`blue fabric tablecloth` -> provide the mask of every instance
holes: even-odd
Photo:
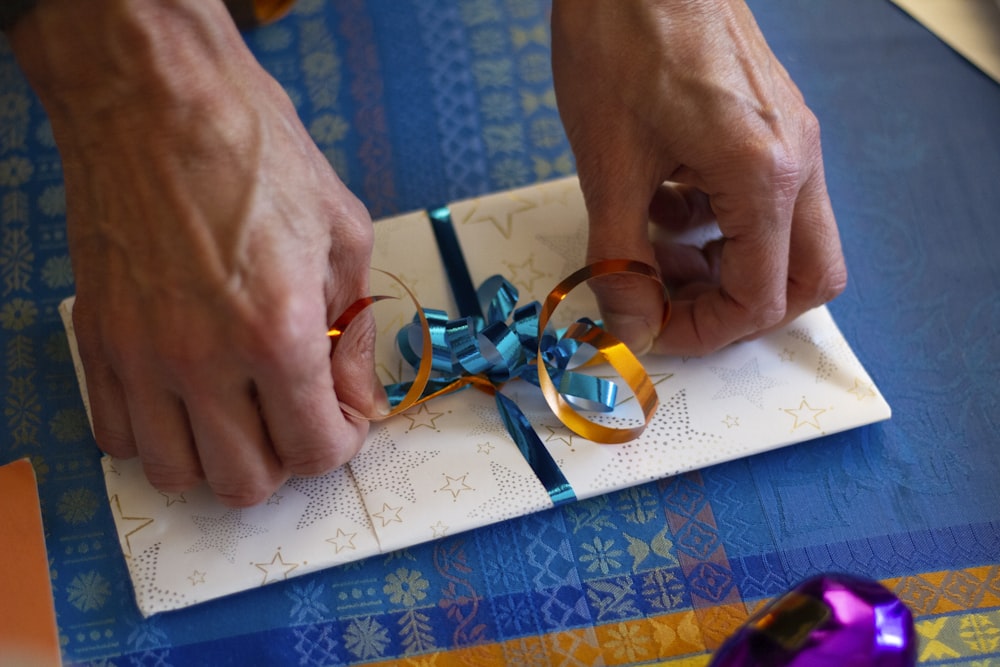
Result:
[[[811,574],[837,569],[884,580],[915,610],[924,664],[1000,665],[1000,87],[887,1],[875,0],[753,0],[752,7],[767,38],[821,121],[830,193],[842,232],[851,279],[847,291],[830,306],[839,324],[895,411],[891,421],[513,521],[150,619],[137,613],[104,492],[101,469],[79,397],[57,307],[74,289],[64,230],[65,206],[59,159],[45,115],[0,41],[0,391],[0,463],[29,455],[38,473],[61,640],[66,662],[102,665],[309,665],[359,662],[464,664],[706,664],[708,652],[759,604]],[[300,0],[291,17],[245,35],[256,55],[287,89],[314,138],[346,182],[377,217],[562,176],[575,169],[555,105],[549,66],[548,5],[538,0]]]

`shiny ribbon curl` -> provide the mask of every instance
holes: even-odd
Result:
[[[573,289],[593,278],[619,273],[633,273],[662,283],[654,267],[632,260],[605,260],[583,267],[559,283],[540,304],[536,301],[516,309],[517,289],[500,275],[487,279],[475,293],[483,316],[473,315],[450,319],[444,311],[422,308],[413,293],[393,274],[375,269],[400,284],[417,309],[412,322],[397,333],[397,345],[404,359],[416,369],[416,377],[410,382],[385,385],[392,408],[386,417],[396,415],[420,403],[473,386],[495,397],[497,408],[510,435],[556,505],[576,499],[574,492],[518,406],[500,391],[506,383],[519,377],[538,386],[554,415],[573,432],[597,443],[616,444],[636,439],[649,424],[659,404],[655,388],[638,359],[623,343],[590,320],[580,319],[561,333],[548,326],[554,312]],[[614,428],[595,423],[578,413],[578,408],[609,413],[616,405],[617,385],[610,381],[570,370],[571,363],[590,350],[590,356],[577,367],[607,362],[632,390],[643,414],[643,424],[629,428]],[[357,300],[339,317],[329,331],[333,354],[346,328],[362,311],[382,300],[396,297],[370,296]],[[663,328],[670,316],[670,302],[665,290]]]

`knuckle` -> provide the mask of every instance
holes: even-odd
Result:
[[[124,459],[131,458],[136,455],[137,450],[135,440],[132,434],[113,429],[95,420],[94,431],[94,436],[99,448],[104,452],[112,457]]]
[[[229,507],[242,508],[257,505],[269,498],[277,488],[279,484],[276,480],[257,480],[234,478],[225,478],[221,479],[209,479],[209,485],[217,499],[223,504]]]
[[[289,472],[295,475],[311,476],[323,474],[339,466],[343,461],[339,452],[331,448],[321,448],[314,447],[304,450],[297,450],[295,454],[286,457],[284,463]]]
[[[178,493],[192,488],[198,484],[201,479],[198,471],[187,467],[144,458],[143,467],[147,480],[158,490],[170,493]]]

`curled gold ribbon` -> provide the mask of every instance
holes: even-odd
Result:
[[[583,267],[560,282],[547,296],[542,305],[537,324],[538,347],[534,354],[540,388],[547,403],[557,418],[574,433],[598,443],[617,444],[633,440],[645,430],[658,408],[658,398],[653,384],[638,358],[618,339],[598,326],[579,322],[568,328],[563,337],[591,346],[596,352],[586,365],[607,362],[629,386],[637,400],[643,415],[643,425],[627,428],[614,428],[595,423],[580,414],[574,406],[563,397],[554,383],[544,358],[543,334],[555,310],[574,288],[594,278],[619,273],[632,273],[662,283],[656,270],[647,264],[633,260],[613,259],[599,261]],[[425,391],[431,382],[432,342],[429,324],[416,296],[398,277],[388,272],[375,269],[401,285],[415,306],[422,333],[420,361],[414,379],[403,398],[385,417],[394,416],[414,406],[440,396],[457,391],[471,385],[492,395],[503,386],[479,375],[463,375],[425,395]],[[350,305],[328,331],[333,354],[347,327],[362,311],[382,300],[395,297],[368,295]],[[661,328],[666,324],[670,314],[670,302],[665,289],[665,310]],[[385,418],[358,415],[370,420]]]

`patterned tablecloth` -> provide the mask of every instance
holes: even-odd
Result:
[[[134,603],[56,306],[74,290],[64,231],[65,203],[58,156],[45,116],[0,40],[0,391],[0,463],[30,456],[39,480],[62,647],[67,663],[120,665],[257,664],[633,664],[704,665],[712,649],[759,605],[810,574],[838,570],[881,579],[909,604],[917,616],[922,664],[1000,665],[1000,297],[1000,87],[888,2],[869,0],[774,0],[751,2],[766,35],[822,122],[829,184],[853,280],[830,311],[895,411],[891,421],[593,499],[175,612],[142,619]],[[246,35],[262,62],[286,87],[318,145],[376,217],[567,175],[575,168],[555,107],[550,74],[546,3],[535,0],[300,0],[290,18]]]

